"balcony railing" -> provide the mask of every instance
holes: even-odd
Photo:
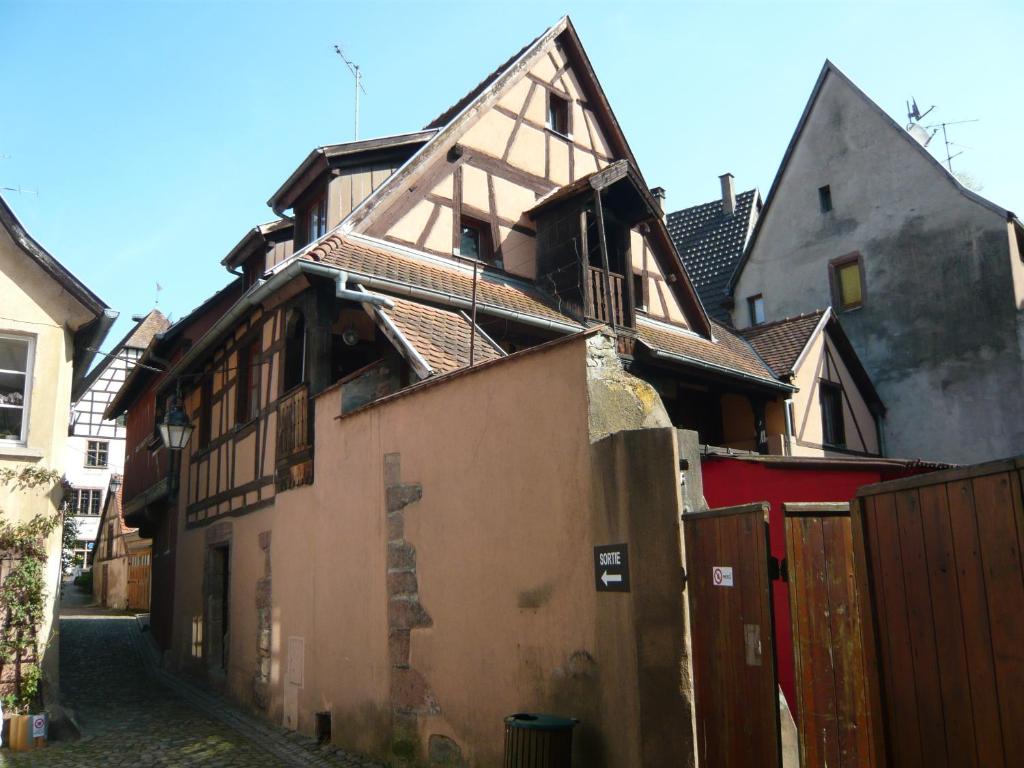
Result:
[[[277,420],[276,462],[280,463],[312,447],[311,406],[307,385],[303,384],[293,388],[278,401]]]
[[[588,266],[587,271],[588,287],[587,316],[596,320],[621,326],[626,325],[623,296],[623,289],[624,279],[620,274],[610,273],[608,283],[610,295],[605,291],[605,283],[604,272],[601,268]]]

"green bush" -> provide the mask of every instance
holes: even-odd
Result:
[[[74,580],[75,585],[79,587],[82,591],[91,592],[93,584],[93,576],[92,571],[85,571]]]

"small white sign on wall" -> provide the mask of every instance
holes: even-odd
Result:
[[[714,566],[712,574],[713,586],[734,587],[733,572],[733,568],[725,566]]]

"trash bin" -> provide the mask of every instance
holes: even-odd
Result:
[[[572,743],[573,729],[579,720],[549,714],[529,713],[519,713],[505,717],[505,755],[504,768],[570,768],[572,760]]]

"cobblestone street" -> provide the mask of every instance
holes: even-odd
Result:
[[[61,672],[64,704],[72,709],[83,730],[82,740],[53,743],[44,749],[23,753],[0,752],[0,766],[59,766],[69,768],[98,768],[102,766],[223,766],[231,768],[274,766],[341,766],[347,768],[375,768],[379,765],[329,748],[321,749],[309,740],[285,733],[234,710],[212,695],[168,675],[149,660],[147,644],[134,617],[67,614],[88,612],[71,610],[61,617]]]

